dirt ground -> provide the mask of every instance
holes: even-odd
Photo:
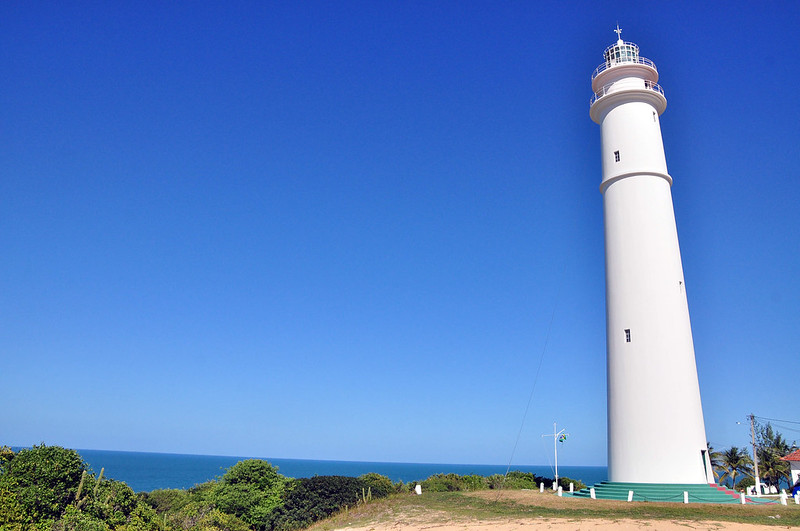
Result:
[[[739,530],[748,531],[786,529],[779,527],[732,523],[691,522],[691,523],[661,520],[650,521],[621,519],[616,521],[585,519],[580,520],[538,518],[491,521],[479,521],[455,523],[432,523],[407,521],[395,524],[382,524],[370,527],[346,528],[351,531],[391,531],[398,530],[421,531],[513,531],[523,529],[538,529],[558,531],[632,531],[636,530],[659,531],[686,531],[690,530],[707,531]]]
[[[395,531],[399,530],[420,531],[511,531],[523,529],[537,529],[557,531],[627,531],[631,530],[664,531],[719,531],[736,530],[747,531],[789,529],[789,526],[768,526],[727,522],[630,519],[632,518],[608,519],[587,518],[583,519],[542,517],[528,518],[503,518],[487,520],[474,520],[450,519],[447,514],[434,512],[419,514],[409,514],[395,515],[392,522],[384,522],[362,527],[345,527],[350,531]],[[558,508],[583,503],[594,503],[593,500],[559,498],[555,496],[542,496],[530,491],[504,491],[500,498],[518,503]],[[494,500],[498,497],[497,491],[479,491],[468,495]],[[612,508],[616,505],[627,506],[626,502],[603,501]],[[767,509],[754,507],[755,510]]]

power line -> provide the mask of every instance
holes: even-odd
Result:
[[[798,433],[800,433],[800,428],[794,427],[790,427],[775,423],[774,426],[783,430]]]
[[[782,422],[800,425],[800,421],[794,421],[781,419],[777,419],[753,415],[755,418],[763,420],[778,422]]]
[[[565,260],[561,273],[550,319],[540,357],[536,373],[518,433],[509,459],[507,469],[503,479],[503,486],[508,475],[518,445],[521,437],[524,426],[535,392],[547,347],[549,342],[553,324],[565,276],[567,265]],[[502,486],[498,491],[498,500],[502,490]]]

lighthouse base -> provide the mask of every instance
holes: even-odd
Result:
[[[602,482],[593,486],[596,499],[629,501],[631,491],[633,492],[631,501],[684,503],[687,497],[689,503],[741,504],[739,494],[729,489],[712,484],[673,484]],[[591,498],[590,488],[585,488],[572,494],[572,497]],[[746,503],[763,503],[763,501],[755,498],[746,497]],[[689,494],[685,498],[685,493]]]

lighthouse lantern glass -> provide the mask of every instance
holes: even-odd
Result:
[[[632,43],[624,42],[619,42],[605,50],[606,65],[609,66],[620,63],[638,62],[639,54],[639,50],[638,46]]]

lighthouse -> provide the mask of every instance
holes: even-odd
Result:
[[[617,27],[617,41],[604,51],[604,62],[592,73],[591,119],[601,127],[602,180],[600,186],[604,208],[607,342],[608,469],[610,483],[707,484],[714,481],[709,459],[682,263],[671,194],[672,176],[668,173],[659,119],[668,104],[663,90],[658,84],[658,72],[654,62],[639,55],[638,45],[621,40],[621,30]]]

